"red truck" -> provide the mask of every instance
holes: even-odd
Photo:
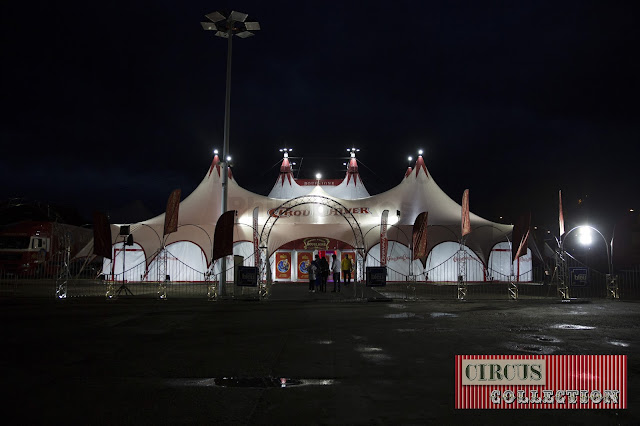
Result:
[[[92,230],[76,226],[47,221],[21,221],[0,227],[0,276],[41,277],[52,277],[56,275],[64,261],[65,249],[69,246],[71,259],[90,241],[93,236]]]

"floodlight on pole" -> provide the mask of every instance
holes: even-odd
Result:
[[[419,155],[422,155],[423,154],[423,150],[421,148],[418,152]]]
[[[226,16],[220,12],[216,11],[204,16],[212,22],[201,22],[202,28],[207,31],[215,31],[215,35],[227,39],[226,89],[225,104],[224,136],[223,157],[222,193],[221,214],[225,213],[227,209],[228,195],[228,163],[229,141],[230,119],[230,99],[231,77],[232,41],[234,35],[242,38],[246,38],[255,34],[252,31],[260,30],[259,22],[247,21],[248,15],[242,12],[232,11]],[[221,295],[226,281],[226,256],[222,256],[222,268],[218,294]]]
[[[213,152],[216,156],[219,152],[218,149],[214,149]]]
[[[583,226],[578,228],[578,237],[580,244],[587,246],[592,244],[593,241],[590,228],[585,226]]]
[[[320,180],[322,176],[321,173],[316,173],[315,177],[316,177],[317,180]]]
[[[408,158],[409,163],[410,162],[412,161],[412,157],[410,155]]]
[[[291,148],[282,148],[278,150],[281,152],[283,152],[283,156],[284,158],[288,158],[289,156],[289,152],[293,151],[292,150]]]
[[[590,245],[593,241],[591,235],[592,235],[591,231],[595,231],[599,235],[605,243],[607,255],[607,262],[608,266],[609,276],[612,277],[612,262],[610,246],[611,246],[613,241],[609,242],[607,240],[601,232],[592,226],[588,225],[581,225],[573,228],[561,236],[560,235],[559,247],[562,254],[564,253],[564,244],[568,236],[574,231],[578,231],[579,242],[584,245]]]

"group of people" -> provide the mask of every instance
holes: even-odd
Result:
[[[341,281],[340,276],[341,270],[344,274],[344,284],[347,285],[351,282],[351,272],[353,268],[353,263],[347,254],[340,263],[337,259],[336,253],[332,255],[332,262],[330,266],[325,257],[321,257],[317,253],[308,270],[309,282],[309,292],[326,292],[327,282],[330,271],[333,275],[333,281],[334,287],[332,292],[340,292],[340,287]]]

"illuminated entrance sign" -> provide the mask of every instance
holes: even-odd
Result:
[[[370,207],[357,207],[345,209],[340,208],[335,209],[319,205],[314,207],[288,209],[284,208],[278,209],[270,209],[268,212],[271,217],[277,217],[281,218],[294,217],[317,216],[339,216],[350,213],[355,215],[366,214],[371,214],[369,208]]]

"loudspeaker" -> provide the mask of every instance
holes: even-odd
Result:
[[[134,242],[133,241],[133,235],[128,235],[127,239],[126,240],[126,245],[129,246],[133,246]]]
[[[120,226],[119,235],[124,236],[129,235],[130,233],[130,225],[123,225],[121,227]]]

